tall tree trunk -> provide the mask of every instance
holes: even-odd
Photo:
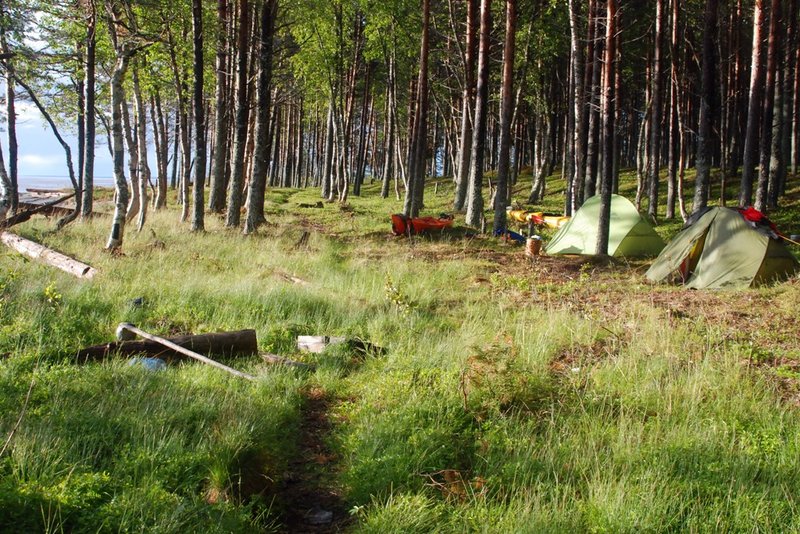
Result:
[[[678,126],[679,72],[679,42],[678,37],[680,6],[679,0],[671,0],[672,8],[672,23],[670,41],[670,104],[668,134],[668,168],[666,214],[666,219],[673,219],[675,215],[677,176],[678,148],[680,141],[680,134]]]
[[[328,106],[328,110],[326,122],[324,150],[323,153],[323,164],[321,182],[322,180],[322,188],[321,195],[323,198],[330,199],[331,195],[333,181],[332,177],[333,151],[334,140],[333,137],[333,102],[331,101]]]
[[[269,132],[271,109],[272,62],[274,25],[277,14],[278,4],[276,0],[265,0],[261,10],[261,25],[259,65],[259,74],[257,87],[258,101],[258,106],[256,115],[254,161],[253,174],[248,190],[247,203],[247,218],[245,222],[245,233],[251,233],[266,221],[264,214],[264,201],[271,148],[269,144]]]
[[[614,74],[616,54],[617,13],[617,0],[607,0],[606,36],[603,77],[602,81],[603,99],[602,107],[603,153],[603,173],[600,188],[601,201],[596,249],[596,255],[608,255],[608,250],[610,227],[611,195],[611,188],[614,181],[613,172],[613,160],[610,153],[615,133],[614,122]]]
[[[651,98],[651,111],[648,177],[649,187],[649,199],[648,214],[655,218],[657,214],[659,189],[660,154],[661,146],[660,139],[661,131],[662,97],[662,51],[664,20],[664,0],[656,0],[656,11],[653,59]]]
[[[115,182],[115,209],[112,221],[112,229],[105,248],[112,250],[120,248],[123,243],[124,229],[126,221],[127,207],[129,194],[128,187],[124,171],[124,141],[122,111],[124,104],[123,80],[133,53],[132,47],[125,42],[117,48],[115,65],[110,80],[112,116],[111,128],[112,132],[113,170]]]
[[[193,207],[191,227],[192,231],[204,231],[204,211],[205,207],[204,192],[206,169],[206,143],[205,134],[206,130],[205,109],[203,95],[204,77],[203,62],[203,35],[202,12],[202,0],[192,0],[193,39],[193,91],[195,147]]]
[[[8,150],[8,174],[10,186],[9,197],[10,210],[12,214],[17,212],[19,199],[18,186],[18,145],[16,131],[16,98],[14,78],[15,71],[11,58],[5,60],[6,81],[6,127]],[[0,51],[9,58],[10,52],[6,37],[5,24],[0,24]],[[2,10],[0,16],[4,17],[9,16]]]
[[[571,211],[577,210],[582,202],[581,192],[584,185],[585,163],[585,143],[587,124],[586,119],[584,81],[585,59],[579,31],[579,23],[581,12],[581,2],[577,0],[569,0],[570,22],[570,33],[572,64],[573,90],[572,96],[575,120],[574,135],[571,141],[573,146],[574,162],[567,162],[574,167],[573,176],[573,187],[568,196],[571,204]]]
[[[706,0],[704,20],[704,27],[702,53],[702,64],[700,104],[697,145],[695,190],[692,210],[696,211],[707,206],[709,195],[711,162],[713,145],[711,138],[713,117],[712,111],[715,107],[715,97],[716,91],[715,82],[716,62],[714,46],[716,40],[717,24],[718,0]]]
[[[772,0],[769,19],[767,65],[766,71],[765,92],[763,103],[761,134],[759,146],[759,176],[754,207],[760,211],[766,211],[768,198],[768,188],[770,180],[770,158],[772,146],[772,139],[777,66],[778,58],[781,54],[779,46],[779,38],[777,34],[779,25],[781,4],[781,0]]]
[[[168,153],[169,147],[167,127],[165,121],[161,103],[160,92],[156,89],[151,96],[151,119],[153,126],[156,150],[156,156],[158,172],[156,194],[154,202],[154,209],[158,210],[166,207],[166,202],[168,179]]]
[[[397,173],[393,166],[396,125],[396,119],[394,97],[396,93],[396,65],[394,51],[393,49],[387,60],[387,64],[388,75],[386,96],[387,100],[386,110],[387,108],[386,126],[387,130],[385,143],[383,175],[382,179],[381,198],[387,198],[389,193],[390,181],[393,173]]]
[[[214,213],[222,213],[225,208],[225,195],[229,132],[230,122],[229,118],[228,81],[229,77],[228,66],[228,44],[229,8],[228,0],[217,0],[217,35],[215,68],[216,72],[215,95],[214,101],[216,108],[215,114],[214,133],[216,144],[213,154],[209,196],[209,209]]]
[[[740,206],[751,205],[756,163],[758,156],[758,140],[763,106],[762,97],[762,88],[764,80],[764,68],[762,61],[761,45],[765,15],[763,7],[763,0],[755,0],[754,5],[752,52],[748,110],[741,179],[739,202]]]
[[[236,111],[234,137],[231,164],[231,176],[228,194],[228,202],[225,226],[230,227],[238,227],[240,223],[240,214],[244,181],[244,161],[247,133],[249,106],[247,86],[248,82],[248,36],[250,28],[249,17],[250,6],[247,0],[240,0],[237,59]]]
[[[468,184],[466,224],[476,228],[481,228],[483,213],[483,201],[482,190],[484,171],[485,142],[487,127],[488,91],[489,79],[489,57],[491,22],[491,0],[481,0],[480,21],[480,41],[479,46],[477,86],[473,126],[473,133]]]
[[[463,210],[467,195],[469,177],[472,137],[472,119],[471,114],[474,108],[475,74],[475,65],[478,42],[477,36],[478,24],[478,0],[466,0],[467,14],[466,42],[464,60],[464,85],[462,93],[462,100],[461,133],[458,151],[458,158],[456,172],[456,194],[454,202],[454,209],[458,211]]]
[[[0,144],[0,221],[4,221],[10,208],[10,198],[11,184],[7,172],[2,149],[2,144]]]
[[[81,174],[82,178],[82,190],[81,218],[86,219],[92,214],[93,208],[95,146],[96,129],[95,108],[96,36],[96,6],[94,0],[87,1],[89,12],[86,19],[87,25],[84,84],[85,122],[83,153]]]
[[[138,158],[137,167],[139,182],[139,205],[137,225],[137,232],[142,230],[146,219],[147,207],[147,189],[150,179],[150,170],[148,161],[146,117],[146,112],[139,79],[139,68],[135,67],[133,73],[133,81],[135,112],[136,121],[137,147],[137,154]]]
[[[506,228],[506,207],[510,177],[511,124],[514,100],[513,88],[516,27],[516,0],[506,0],[506,30],[503,59],[502,98],[500,120],[500,135],[499,156],[497,176],[497,187],[494,208],[493,234],[502,233]]]
[[[794,57],[798,48],[798,0],[789,0],[787,15],[788,34],[784,51],[783,80],[782,92],[783,96],[782,109],[782,123],[779,137],[781,141],[781,159],[776,180],[777,184],[772,201],[774,208],[778,203],[778,196],[785,193],[787,178],[787,163],[791,164],[791,158],[792,148],[791,144],[792,132],[792,110],[794,106],[793,86],[799,73],[795,70]]]
[[[123,92],[122,121],[123,125],[125,142],[128,148],[128,164],[131,195],[128,206],[126,218],[128,222],[132,221],[138,215],[140,208],[140,200],[139,196],[140,192],[139,185],[140,184],[138,168],[139,160],[138,139],[134,134],[134,127],[131,121],[129,109],[124,92]]]
[[[423,203],[425,178],[425,168],[427,141],[428,82],[429,29],[430,11],[430,0],[422,0],[423,22],[420,52],[420,67],[416,93],[417,103],[415,108],[412,138],[410,142],[409,159],[409,168],[410,172],[404,205],[404,215],[412,217],[418,216]]]
[[[590,0],[589,39],[589,53],[587,57],[591,66],[590,76],[586,77],[589,110],[587,128],[586,161],[586,170],[584,178],[584,201],[595,195],[597,174],[599,136],[600,138],[600,96],[600,88],[602,43],[601,38],[602,32],[601,25],[597,23],[598,13],[600,7],[596,4],[596,0]]]

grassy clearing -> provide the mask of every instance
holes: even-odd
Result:
[[[374,184],[346,207],[300,208],[317,202],[317,191],[270,190],[266,206],[270,224],[256,236],[244,237],[209,217],[206,234],[194,235],[178,223],[175,209],[154,215],[144,233],[129,232],[121,257],[101,251],[107,227],[101,218],[54,234],[43,218],[18,227],[20,233],[90,263],[101,272],[93,282],[82,282],[4,250],[0,252],[0,427],[0,437],[12,433],[31,388],[26,410],[0,463],[0,524],[5,531],[278,531],[287,529],[287,474],[304,448],[299,427],[307,424],[309,392],[326,399],[325,455],[310,462],[344,506],[335,516],[348,530],[362,532],[771,531],[799,530],[800,444],[797,280],[774,288],[737,292],[692,292],[643,284],[644,262],[602,264],[566,258],[526,262],[521,249],[458,229],[446,234],[408,240],[389,236],[388,214],[401,209],[398,200],[379,200]],[[72,355],[83,346],[108,341],[121,320],[160,335],[255,327],[261,349],[318,365],[315,373],[267,367],[254,358],[226,362],[260,378],[249,384],[189,362],[154,374],[120,360],[76,366]],[[293,341],[297,334],[344,335],[369,341],[382,349],[362,353],[341,345],[316,356],[297,353]],[[448,211],[453,186],[442,180],[426,192],[427,213]],[[773,216],[788,233],[800,233],[800,208],[793,200]],[[556,181],[543,209],[556,211],[561,201]],[[668,220],[658,229],[669,236],[681,223]]]

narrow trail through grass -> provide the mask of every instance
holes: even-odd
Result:
[[[321,387],[311,385],[303,389],[303,405],[295,454],[289,463],[288,470],[279,489],[280,498],[287,504],[282,520],[286,533],[332,533],[342,531],[351,520],[345,506],[341,488],[337,483],[336,477],[340,469],[337,456],[328,445],[332,430],[330,407],[335,401]]]

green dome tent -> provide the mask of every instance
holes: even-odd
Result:
[[[612,195],[608,252],[610,256],[636,257],[657,255],[664,247],[665,243],[648,222],[630,201],[619,195]],[[599,220],[601,199],[599,195],[589,198],[568,222],[562,226],[545,248],[547,254],[574,254],[595,255]]]
[[[677,235],[661,253],[646,273],[646,277],[652,281],[662,281],[673,278],[683,282],[687,287],[696,289],[709,288],[727,288],[740,289],[787,278],[797,271],[800,266],[770,227],[751,223],[738,210],[717,207],[691,217],[697,219]]]

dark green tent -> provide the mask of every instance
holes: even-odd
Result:
[[[612,256],[632,257],[655,256],[664,248],[665,244],[649,223],[629,200],[619,195],[612,195],[608,253]],[[600,195],[588,199],[568,222],[563,225],[547,245],[545,251],[549,254],[570,254],[595,255],[600,209]]]
[[[673,279],[685,283],[686,287],[698,289],[705,288],[745,288],[787,278],[797,271],[800,266],[778,237],[767,227],[761,228],[745,219],[739,211],[727,208],[715,207],[701,214],[696,220],[677,235],[661,253],[647,272],[646,277],[652,281],[662,281]]]

